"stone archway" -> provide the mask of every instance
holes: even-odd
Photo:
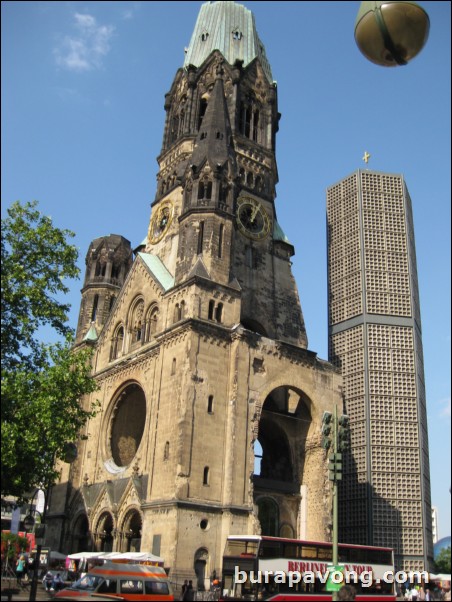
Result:
[[[258,517],[261,527],[261,534],[263,535],[276,537],[280,535],[280,530],[279,507],[276,501],[269,497],[263,497],[257,500],[258,513]]]
[[[88,517],[84,514],[80,514],[76,519],[72,531],[72,539],[71,550],[75,553],[91,550],[91,543],[92,545],[89,529],[89,524]]]
[[[297,516],[299,516],[301,500],[301,488],[306,479],[304,468],[307,449],[307,436],[312,422],[311,415],[311,401],[303,392],[289,386],[280,386],[271,391],[266,398],[261,410],[257,436],[254,444],[255,456],[255,473],[253,478],[254,502],[261,528],[261,532],[265,535],[280,536],[282,527],[285,533],[298,534]]]
[[[102,552],[109,552],[113,551],[113,546],[114,536],[113,538],[114,523],[112,515],[108,512],[101,513],[101,515],[97,523],[96,532],[96,550]]]
[[[207,549],[201,548],[196,551],[194,559],[194,570],[196,575],[197,583],[197,591],[205,591],[206,587],[206,580],[208,573],[209,554]]]
[[[120,545],[121,552],[141,552],[142,518],[138,510],[132,509],[126,515],[121,531],[122,541]]]

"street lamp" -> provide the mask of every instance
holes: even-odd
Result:
[[[41,523],[39,529],[35,529],[36,541],[36,547],[35,568],[31,584],[30,591],[29,602],[33,602],[36,600],[40,562],[42,547],[45,542],[46,526],[46,517],[48,498],[50,488],[52,484],[48,483],[41,488],[44,493],[44,506],[42,514],[38,512],[40,516]],[[77,446],[71,442],[65,444],[63,454],[63,461],[70,464],[77,459]],[[54,464],[56,455],[54,453],[52,463]],[[30,515],[31,520],[34,522],[34,517]],[[40,490],[38,489],[35,495]]]
[[[428,15],[423,8],[415,2],[400,0],[391,1],[362,1],[355,24],[355,40],[360,50],[367,59],[376,64],[389,67],[400,65],[405,65],[421,51],[428,39],[430,23]]]

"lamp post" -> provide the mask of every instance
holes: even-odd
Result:
[[[355,24],[355,40],[360,50],[367,59],[376,64],[388,67],[400,65],[405,65],[421,51],[428,39],[430,23],[428,15],[423,8],[415,2],[402,0],[386,0],[382,1],[362,1]]]
[[[36,598],[41,555],[42,551],[42,547],[45,542],[46,528],[46,514],[47,510],[48,496],[52,483],[47,482],[43,487],[35,492],[34,498],[37,492],[41,489],[44,493],[44,505],[43,512],[38,514],[40,514],[41,522],[38,531],[35,527],[36,543],[36,547],[35,568],[30,588],[29,602],[34,602]],[[63,461],[70,464],[76,460],[77,456],[77,448],[75,444],[71,442],[64,445]],[[54,453],[52,459],[52,467],[55,463],[56,453]],[[31,518],[34,521],[33,515]]]
[[[42,489],[37,489],[32,499],[29,513],[24,520],[24,526],[26,530],[35,533],[36,543],[36,553],[34,563],[34,569],[30,587],[29,601],[32,602],[36,600],[37,595],[37,587],[39,575],[41,552],[42,554],[42,548],[45,538],[45,517],[46,513],[48,488],[46,487]],[[44,507],[42,513],[37,510],[35,506],[33,508],[33,501],[39,492],[40,491],[44,491]],[[35,515],[38,514],[41,522],[37,528]]]

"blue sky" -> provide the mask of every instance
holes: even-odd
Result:
[[[365,168],[362,158],[365,150],[371,154],[370,169],[404,174],[413,202],[421,303],[428,407],[433,504],[438,507],[440,536],[450,535],[450,121],[450,1],[421,2],[431,18],[430,38],[424,50],[408,66],[388,69],[369,63],[358,51],[352,34],[360,2],[252,2],[243,3],[255,13],[257,27],[278,84],[279,109],[282,116],[277,142],[279,177],[277,208],[279,222],[296,249],[293,267],[301,298],[311,349],[327,359],[327,313],[325,189],[359,168]],[[83,273],[85,255],[92,238],[112,233],[121,234],[137,245],[146,236],[164,126],[164,97],[184,59],[201,3],[186,0],[157,2],[2,2],[2,214],[13,201],[38,200],[41,211],[51,216],[58,227],[74,230]],[[77,321],[81,282],[72,282],[70,297],[72,326]]]

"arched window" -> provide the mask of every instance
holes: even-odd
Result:
[[[252,134],[253,134],[252,138],[254,142],[258,142],[259,123],[260,119],[260,115],[259,111],[255,110],[253,114],[253,129]]]
[[[202,125],[203,118],[206,112],[208,102],[204,97],[200,102],[199,108],[198,119],[198,131],[201,127],[201,123]]]
[[[214,400],[214,398],[211,394],[208,398],[208,402],[207,411],[209,414],[213,414]]]
[[[101,261],[99,260],[96,264],[95,276],[102,277],[104,277],[106,273],[106,265],[105,261]]]
[[[146,342],[149,342],[155,335],[157,331],[157,327],[159,311],[157,306],[152,306],[148,312],[148,316],[146,322]]]
[[[111,360],[114,360],[121,356],[123,351],[124,329],[122,325],[116,328],[112,341],[111,354]]]
[[[111,278],[114,279],[119,279],[120,275],[120,271],[121,267],[122,266],[114,264],[112,265]]]
[[[257,504],[258,506],[258,516],[261,527],[261,535],[274,536],[274,537],[279,536],[279,507],[274,499],[266,497],[258,500]]]
[[[179,304],[176,304],[174,310],[173,322],[175,323],[179,321],[180,317],[179,318],[180,314]]]
[[[132,334],[132,338],[131,343],[132,345],[143,341],[143,332],[144,326],[143,322],[144,308],[144,301],[140,298],[136,303],[132,311],[130,327]]]
[[[199,224],[198,236],[198,240],[197,253],[199,255],[203,253],[204,230],[204,223],[202,220]]]
[[[176,374],[176,369],[177,363],[176,358],[173,358],[172,363],[171,374],[172,376]]]
[[[223,322],[222,321],[223,313],[223,304],[221,303],[219,303],[216,309],[215,316],[216,321],[219,323]]]
[[[204,466],[203,477],[203,484],[204,486],[208,486],[209,484],[209,468],[207,465],[205,468]]]
[[[209,320],[213,320],[215,307],[215,301],[213,300],[212,299],[209,303],[208,318]]]
[[[94,297],[93,304],[91,319],[92,323],[93,322],[96,320],[98,308],[99,299],[99,295],[97,293]]]
[[[164,455],[163,460],[166,461],[169,459],[170,442],[169,444],[168,440],[165,444],[164,451]]]

